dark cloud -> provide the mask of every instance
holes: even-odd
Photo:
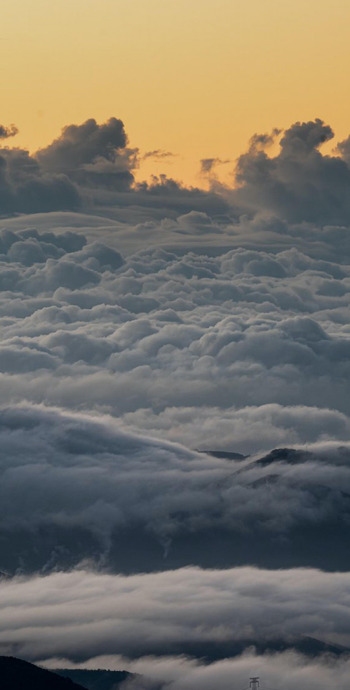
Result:
[[[63,173],[84,185],[99,186],[121,190],[128,189],[134,181],[132,170],[137,164],[137,149],[127,149],[127,138],[122,121],[112,117],[105,123],[100,125],[92,118],[80,125],[70,125],[64,128],[60,137],[52,142],[48,147],[37,152],[36,157],[43,169],[55,173]]]
[[[76,209],[86,196],[90,201],[94,196],[91,191],[102,189],[122,192],[129,190],[134,181],[133,170],[138,164],[138,149],[129,149],[123,123],[114,117],[107,122],[99,126],[93,118],[80,125],[70,125],[64,128],[60,137],[47,147],[32,155],[25,150],[4,148],[0,150],[0,213],[3,215],[15,213],[35,213],[60,210]],[[17,134],[15,126],[8,128],[0,125],[0,140]]]
[[[216,158],[206,158],[201,160],[201,173],[203,174],[207,174],[211,172],[213,168],[219,161],[220,163],[220,159]]]
[[[236,171],[236,178],[239,188],[233,197],[235,202],[255,211],[264,209],[292,222],[304,221],[341,224],[349,222],[350,214],[349,198],[350,180],[350,170],[345,159],[323,154],[319,151],[319,146],[333,137],[332,129],[317,118],[315,121],[297,123],[284,133],[280,142],[280,151],[277,155],[269,157],[265,150],[266,144],[270,145],[276,136],[264,135],[253,137],[249,151],[238,159]],[[346,147],[344,143],[340,149],[345,151]]]
[[[61,135],[48,146],[31,155],[28,151],[18,148],[0,148],[0,215],[4,216],[19,213],[31,214],[62,210],[72,210],[82,207],[89,212],[115,217],[122,221],[133,219],[143,221],[168,216],[172,217],[195,210],[217,214],[226,214],[229,210],[229,205],[223,198],[212,192],[208,193],[196,188],[188,188],[176,181],[163,175],[154,178],[152,182],[135,185],[134,172],[141,159],[154,158],[160,160],[166,160],[173,156],[171,152],[155,149],[141,156],[137,148],[129,148],[123,121],[113,117],[100,125],[92,118],[79,125],[73,124],[63,128]],[[0,141],[18,133],[14,125],[7,127],[0,125]]]
[[[346,162],[349,166],[350,160],[350,135],[348,138],[338,143],[335,150],[335,153],[341,156]]]
[[[274,128],[271,134],[266,133],[264,134],[255,134],[251,137],[250,142],[250,150],[265,150],[270,147],[275,143],[276,137],[282,133],[282,129]]]
[[[18,134],[18,129],[15,125],[11,124],[11,125],[7,127],[3,125],[0,125],[0,139],[6,139],[14,136]]]
[[[144,154],[143,154],[142,158],[145,160],[151,158],[158,160],[156,159],[163,159],[170,158],[176,156],[174,153],[160,149],[154,149],[156,150],[149,151]]]
[[[186,565],[188,561],[207,567],[251,563],[269,567],[305,565],[317,565],[329,570],[348,569],[350,560],[340,545],[349,537],[350,490],[349,447],[326,444],[295,450],[281,450],[268,455],[242,460],[219,458],[190,451],[179,445],[148,438],[118,429],[112,419],[101,420],[49,410],[17,407],[0,411],[0,441],[2,446],[0,497],[2,556],[1,569],[14,571],[19,568],[27,572],[69,567],[87,558],[115,571],[130,572],[162,570]],[[54,366],[54,352],[72,345],[80,357],[93,366],[98,363],[82,340],[58,333],[50,347],[39,351],[27,351],[22,342],[22,359],[31,369]],[[8,368],[20,370],[21,360],[10,351],[2,353]],[[100,343],[100,357],[106,356]]]
[[[134,193],[125,199],[124,203],[129,206],[135,205],[148,210],[148,217],[152,219],[160,219],[166,217],[175,217],[182,213],[187,213],[193,211],[203,212],[215,216],[225,216],[231,212],[228,204],[226,200],[214,192],[207,192],[195,187],[188,187],[164,174],[157,176],[153,176],[150,183],[145,182],[139,183],[135,186]]]
[[[118,150],[125,148],[127,141],[126,135],[122,121],[112,117],[107,123],[99,125],[91,118],[81,125],[69,125],[64,128],[60,137],[52,142],[47,148],[39,150],[36,155],[42,166],[51,171],[58,172],[73,172],[85,165],[94,162],[97,157],[104,158],[113,163],[118,155]]]
[[[168,217],[173,218],[192,211],[209,214],[221,223],[235,222],[244,214],[258,218],[262,215],[273,215],[281,221],[291,223],[316,223],[322,225],[347,225],[350,217],[349,193],[350,173],[347,139],[337,146],[337,155],[324,155],[318,148],[333,137],[332,129],[320,120],[294,124],[280,136],[282,131],[274,129],[271,134],[256,134],[251,138],[249,150],[238,159],[236,170],[236,181],[238,188],[231,190],[219,184],[216,174],[216,166],[228,163],[229,159],[207,158],[201,160],[201,174],[209,177],[211,184],[210,192],[194,188],[189,188],[163,174],[154,177],[150,183],[135,184],[134,173],[141,159],[154,158],[164,161],[174,154],[156,148],[140,156],[138,148],[129,148],[124,126],[121,120],[113,117],[100,125],[92,118],[81,124],[69,125],[62,130],[61,136],[32,156],[20,149],[5,149],[1,150],[0,199],[3,214],[17,212],[32,213],[76,208],[79,203],[89,212],[98,213],[124,222],[153,221]],[[0,126],[0,137],[12,136],[17,129],[13,126],[8,128]],[[279,138],[280,152],[271,154],[271,148]]]
[[[199,189],[187,187],[163,174],[154,177],[150,183],[135,184],[133,171],[138,167],[140,159],[154,158],[160,160],[166,160],[173,156],[171,152],[155,149],[140,156],[137,148],[129,148],[123,123],[115,117],[100,125],[93,118],[80,125],[70,125],[64,128],[60,137],[47,147],[36,152],[35,157],[44,172],[66,174],[72,182],[78,186],[84,205],[87,209],[124,220],[133,217],[139,220],[161,218],[165,215],[175,216],[182,212],[196,210],[218,214],[228,213],[230,207],[223,198],[213,192],[207,193]]]
[[[60,209],[64,210],[77,208],[80,203],[80,197],[73,183],[64,175],[54,175],[43,172],[37,162],[27,151],[19,149],[7,149],[0,149],[0,214],[4,215],[16,212],[25,213],[43,212]]]
[[[202,175],[208,175],[212,173],[214,169],[217,165],[227,164],[232,161],[228,160],[223,160],[219,158],[215,157],[211,157],[213,158],[207,158],[201,159],[200,164],[201,162],[201,169],[200,171]]]

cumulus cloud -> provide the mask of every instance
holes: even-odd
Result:
[[[0,222],[0,321],[1,325],[0,358],[1,381],[0,400],[3,404],[24,400],[74,409],[102,410],[116,416],[131,427],[200,449],[231,450],[245,454],[282,446],[334,439],[341,443],[349,439],[349,399],[346,383],[349,373],[348,327],[350,278],[345,231],[308,229],[305,239],[305,231],[278,225],[243,224],[222,229],[207,213],[192,212],[171,220],[129,226],[86,215],[54,214],[21,217]]]
[[[314,442],[321,438],[347,439],[349,404],[346,385],[349,369],[348,327],[350,278],[342,232],[337,240],[325,231],[321,245],[319,235],[310,233],[307,247],[298,235],[282,235],[284,243],[294,241],[301,249],[227,248],[228,238],[206,213],[191,212],[167,223],[125,228],[112,223],[79,230],[79,223],[87,224],[86,217],[74,216],[70,230],[48,231],[53,223],[67,224],[67,217],[35,217],[39,230],[25,229],[28,219],[2,222],[0,315],[2,328],[0,348],[24,360],[28,351],[49,354],[50,367],[41,367],[20,378],[4,356],[1,362],[2,402],[25,400],[68,407],[98,408],[123,417],[132,425],[131,413],[154,421],[153,431],[157,434],[170,410],[174,420],[181,418],[181,409],[194,410],[191,447],[207,447],[207,437],[198,438],[199,423],[219,417],[232,419],[232,432],[224,438],[218,431],[212,438],[213,443],[245,453],[259,450],[257,439],[246,430],[239,432],[233,421],[240,409],[272,405],[310,409],[310,421],[316,408],[320,408],[318,432],[313,421],[308,439],[305,431],[292,431],[298,415],[283,437],[281,429],[276,436],[265,427],[264,447],[275,438],[278,443]],[[175,431],[167,419],[172,440],[188,442],[190,429],[177,425]],[[324,427],[328,409],[339,419],[338,433],[332,420]],[[150,246],[162,237],[165,249]],[[238,241],[232,231],[230,242]],[[129,254],[137,244],[140,251]]]
[[[89,212],[98,213],[121,220],[146,221],[150,222],[191,212],[208,213],[218,221],[235,222],[246,213],[253,218],[262,214],[273,215],[283,222],[347,225],[350,217],[349,196],[350,172],[347,139],[339,143],[333,155],[321,153],[320,146],[334,137],[332,129],[320,119],[307,122],[297,122],[284,132],[274,128],[271,134],[256,134],[252,137],[248,151],[239,157],[235,171],[236,188],[229,189],[219,183],[216,174],[217,166],[228,163],[229,159],[211,157],[201,159],[201,174],[208,177],[212,184],[209,192],[186,186],[160,172],[152,181],[135,184],[134,173],[141,160],[153,157],[166,162],[172,154],[157,148],[142,155],[137,148],[129,148],[123,121],[112,116],[107,122],[100,124],[91,118],[81,124],[72,124],[63,128],[61,135],[46,147],[31,155],[21,149],[1,149],[4,200],[0,195],[4,213],[22,212],[33,213],[41,211],[76,208],[79,203]],[[7,138],[17,133],[16,126],[0,126],[0,138]],[[22,169],[21,184],[17,184],[17,178],[14,169]],[[279,141],[280,147],[277,154],[272,147]]]
[[[74,185],[66,175],[48,174],[42,170],[34,158],[26,150],[2,148],[0,152],[0,211],[2,215],[18,212],[31,213],[62,209],[64,210],[77,208],[80,202],[78,193]]]
[[[122,190],[129,188],[133,181],[132,169],[136,166],[136,150],[127,149],[127,138],[122,120],[112,117],[105,123],[100,125],[92,118],[80,125],[69,125],[62,130],[61,136],[44,149],[39,150],[36,154],[36,158],[44,170],[56,173],[64,173],[83,184],[100,185]]]
[[[319,119],[307,122],[298,122],[285,131],[280,141],[280,150],[276,155],[268,156],[266,149],[276,138],[278,131],[271,135],[253,136],[250,149],[238,159],[236,171],[236,181],[239,186],[233,197],[237,203],[256,212],[263,209],[291,222],[303,221],[341,224],[349,222],[349,199],[350,171],[346,157],[346,143],[341,144],[338,150],[344,157],[323,155],[318,148],[334,136],[331,128]]]
[[[79,205],[95,213],[111,214],[123,220],[126,216],[145,220],[156,217],[194,210],[211,210],[215,213],[227,212],[229,207],[227,202],[217,194],[193,188],[189,189],[180,183],[161,174],[150,183],[134,184],[134,172],[141,160],[152,158],[166,162],[174,154],[156,148],[140,156],[138,148],[129,148],[123,121],[112,116],[107,122],[99,124],[92,117],[81,124],[71,124],[63,128],[60,136],[45,148],[40,149],[32,155],[24,149],[0,148],[0,213],[4,215],[15,213],[37,213],[49,211],[76,209]],[[0,125],[0,140],[14,136],[18,132],[14,124],[9,127]]]
[[[16,213],[33,213],[60,210],[76,209],[82,202],[82,196],[78,189],[77,185],[109,188],[120,191],[129,189],[134,180],[132,170],[137,164],[137,150],[128,149],[123,123],[115,118],[111,118],[107,123],[99,125],[92,118],[81,125],[70,125],[62,130],[62,135],[46,148],[32,155],[26,150],[18,148],[0,148],[0,211],[2,215]],[[0,140],[14,136],[18,130],[14,125],[7,127],[0,125]]]
[[[127,141],[126,135],[122,121],[112,117],[106,124],[98,125],[92,117],[81,125],[68,125],[62,131],[61,137],[57,139],[45,149],[41,149],[36,156],[43,161],[47,167],[62,171],[76,169],[82,165],[93,161],[97,156],[101,156],[111,161],[115,159],[118,149],[125,148]]]

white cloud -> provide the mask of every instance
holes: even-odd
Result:
[[[335,644],[350,645],[349,574],[329,573],[304,569],[271,572],[247,567],[220,571],[202,570],[193,567],[174,571],[130,576],[106,575],[84,571],[51,574],[45,577],[3,581],[0,594],[2,613],[0,628],[0,648],[3,653],[10,653],[15,649],[17,654],[33,660],[61,657],[84,662],[100,655],[118,655],[135,659],[151,654],[157,657],[185,653],[192,648],[207,649],[238,643],[269,645],[281,639],[291,645],[307,636]],[[133,670],[146,672],[140,662],[134,662]]]

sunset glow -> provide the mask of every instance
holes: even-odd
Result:
[[[340,140],[347,135],[350,121],[350,95],[347,87],[350,53],[348,33],[350,9],[349,0],[199,0],[61,0],[55,3],[44,0],[12,0],[2,8],[0,45],[2,100],[2,121],[16,123],[21,132],[13,143],[34,149],[48,144],[66,124],[82,122],[91,116],[102,122],[113,115],[123,120],[132,146],[140,147],[142,153],[159,148],[177,155],[162,162],[162,172],[199,185],[199,159],[209,157],[234,160],[245,148],[252,133],[287,127],[293,121],[320,117],[331,124]],[[145,164],[138,176],[159,171],[159,162]],[[219,171],[228,174],[230,165]]]

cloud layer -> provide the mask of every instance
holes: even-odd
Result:
[[[317,565],[329,570],[348,569],[350,560],[340,545],[349,537],[350,491],[349,446],[338,447],[333,443],[295,450],[282,450],[247,459],[218,457],[192,452],[179,445],[140,436],[119,429],[112,418],[98,421],[90,417],[40,409],[18,407],[0,410],[1,475],[0,506],[2,551],[1,566],[3,570],[27,572],[71,567],[86,559],[108,569],[125,572],[163,570],[195,562],[205,567],[247,563],[273,567],[293,565]]]
[[[70,662],[124,664],[151,677],[151,687],[168,683],[175,689],[233,685],[244,688],[247,676],[263,673],[271,687],[329,687],[335,669],[337,688],[347,688],[348,658],[323,657],[310,662],[292,652],[271,654],[277,639],[291,646],[307,635],[328,643],[349,645],[348,597],[350,488],[349,317],[350,270],[349,141],[341,142],[333,155],[322,154],[320,146],[333,138],[332,129],[319,120],[295,124],[287,131],[253,136],[249,150],[236,163],[236,189],[225,189],[215,177],[217,158],[203,158],[203,170],[210,178],[211,190],[189,189],[161,173],[150,183],[134,184],[134,172],[143,155],[129,146],[123,123],[114,117],[102,125],[91,119],[82,124],[67,126],[53,143],[35,154],[4,146],[0,152],[0,506],[1,569],[17,576],[2,580],[3,616],[0,626],[1,651],[53,664],[62,656]],[[16,134],[15,127],[0,126],[0,138],[5,141]],[[223,661],[254,642],[257,651]],[[209,666],[182,654],[221,660]],[[155,149],[148,153],[161,161],[165,153]]]
[[[322,659],[309,659],[292,652],[258,655],[252,651],[248,651],[239,658],[227,658],[221,661],[207,665],[203,662],[183,657],[169,657],[162,659],[151,656],[134,661],[118,656],[99,656],[87,662],[87,666],[92,669],[108,667],[114,669],[126,668],[137,673],[143,674],[141,678],[137,678],[123,685],[124,690],[140,690],[144,688],[168,687],[172,690],[184,690],[189,687],[193,690],[210,689],[214,686],[229,690],[233,687],[248,690],[250,676],[260,676],[260,688],[284,687],[288,690],[298,690],[302,687],[306,690],[315,690],[319,688],[326,690],[331,687],[341,690],[346,690],[349,676],[349,661],[344,658],[337,660],[326,656]],[[66,660],[54,660],[49,665],[53,669],[59,662],[68,665]]]
[[[265,645],[283,641],[291,646],[307,635],[337,645],[350,645],[349,574],[330,574],[304,569],[271,572],[247,567],[221,571],[201,570],[195,567],[170,572],[128,577],[105,575],[84,571],[57,573],[44,577],[3,581],[0,596],[3,613],[0,628],[0,645],[2,653],[16,653],[31,660],[59,657],[82,662],[101,655],[117,655],[131,659],[152,655],[156,657],[176,656],[196,650],[223,649],[239,650],[239,643]]]
[[[200,449],[232,450],[247,454],[278,446],[330,440],[349,441],[349,398],[346,384],[349,374],[349,308],[350,270],[347,261],[347,231],[340,229],[292,228],[250,223],[222,228],[204,214],[191,213],[174,220],[132,226],[81,215],[45,214],[4,221],[0,225],[0,325],[1,403],[28,401],[73,409],[100,410],[116,416],[131,427]]]

